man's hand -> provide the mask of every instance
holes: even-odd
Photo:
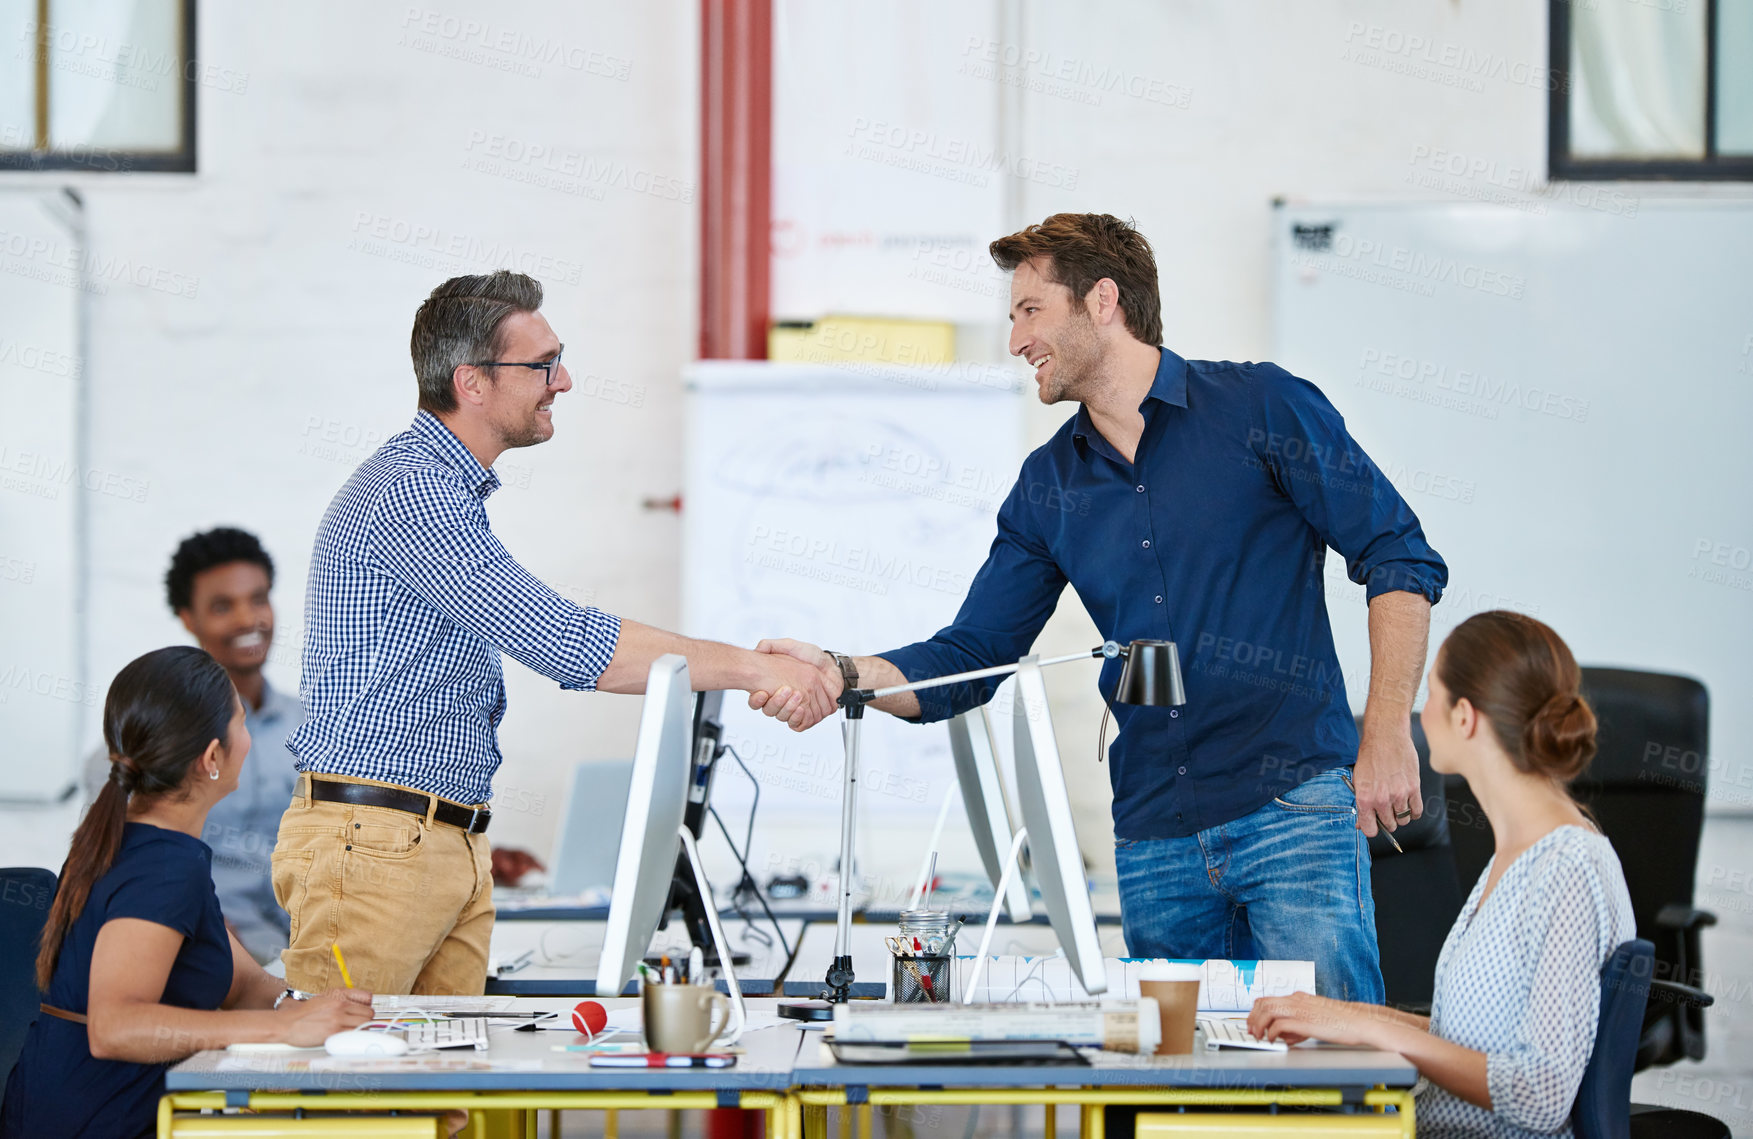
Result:
[[[491,849],[491,876],[496,885],[515,887],[520,879],[531,870],[545,871],[545,867],[530,853],[522,849],[496,846]]]
[[[816,646],[789,639],[762,640],[757,647],[767,674],[760,683],[751,686],[749,706],[771,717],[783,720],[796,731],[805,730],[834,713],[843,684],[841,675],[831,656]]]
[[[1423,803],[1419,782],[1417,753],[1411,739],[1409,719],[1400,718],[1399,729],[1374,729],[1366,717],[1353,777],[1357,809],[1357,826],[1366,836],[1374,837],[1379,828],[1389,832],[1423,815]]]

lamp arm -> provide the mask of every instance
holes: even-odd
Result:
[[[987,678],[1014,674],[1021,666],[1020,661],[1003,665],[906,683],[873,690],[863,689],[854,690],[843,695],[842,702],[849,696],[858,703],[865,704],[893,695]],[[1038,660],[1041,667],[1091,659],[1104,656],[1112,658],[1123,654],[1124,649],[1115,642],[1110,641],[1091,650]]]

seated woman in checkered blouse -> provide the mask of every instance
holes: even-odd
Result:
[[[1495,611],[1474,615],[1455,629],[1439,650],[1421,717],[1435,771],[1462,774],[1493,824],[1496,853],[1467,900],[1438,959],[1431,1018],[1303,994],[1260,1000],[1251,1011],[1248,1028],[1258,1036],[1295,1042],[1307,1037],[1396,1051],[1415,1063],[1423,1077],[1416,1108],[1420,1136],[1569,1136],[1572,1105],[1592,1051],[1599,1013],[1601,969],[1619,944],[1636,937],[1631,904],[1618,859],[1609,843],[1569,795],[1567,785],[1583,771],[1595,753],[1595,717],[1579,693],[1579,669],[1568,647],[1547,625],[1517,613]]]

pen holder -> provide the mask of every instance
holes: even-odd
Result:
[[[892,974],[891,991],[893,1003],[949,1003],[954,1001],[955,974],[954,957],[947,955],[918,955],[910,956],[894,955],[892,959]]]

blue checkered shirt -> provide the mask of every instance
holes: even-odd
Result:
[[[301,695],[307,719],[286,742],[300,771],[348,775],[400,784],[470,805],[490,800],[492,777],[501,760],[496,731],[506,707],[501,651],[571,690],[592,690],[619,642],[620,618],[567,601],[521,566],[492,533],[483,502],[501,483],[435,416],[421,410],[410,429],[391,438],[356,470],[331,503],[317,533],[307,592]]]

